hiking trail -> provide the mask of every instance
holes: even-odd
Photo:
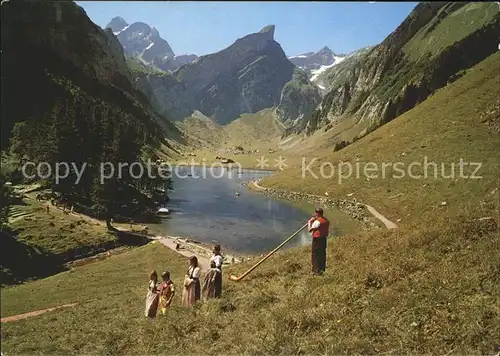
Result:
[[[74,306],[78,304],[76,303],[72,303],[70,304],[66,304],[54,307],[43,309],[38,310],[30,312],[14,315],[2,318],[0,320],[1,323],[11,322],[20,320],[35,316],[41,315],[41,314],[55,310],[63,308],[73,307]]]

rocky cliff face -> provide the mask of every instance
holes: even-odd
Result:
[[[193,62],[199,57],[193,54],[184,54],[182,55],[175,55],[172,57],[167,56],[163,57],[154,57],[149,64],[156,68],[163,70],[163,71],[172,72],[176,70],[185,64]]]
[[[351,70],[360,63],[361,58],[365,56],[372,47],[365,47],[343,57],[337,57],[333,65],[323,66],[319,69],[312,71],[311,81],[320,88],[322,93],[326,94],[338,86],[338,83],[344,81]]]
[[[189,95],[189,92],[184,84],[180,82],[172,75],[160,75],[152,73],[142,72],[135,72],[134,87],[144,93],[153,106],[158,112],[171,120],[181,120],[191,114],[195,103]]]
[[[343,67],[339,67],[332,71],[328,79],[330,91],[308,121],[303,126],[308,133],[349,116],[358,117],[360,125],[375,127],[393,119],[416,105],[437,89],[445,85],[462,70],[468,68],[482,60],[497,50],[500,15],[494,3],[419,3],[404,22],[381,43]]]
[[[302,127],[300,125],[309,120],[312,113],[321,100],[321,97],[317,87],[311,83],[304,72],[297,68],[294,72],[292,80],[285,85],[282,90],[279,104],[276,108],[275,112],[278,119],[288,128],[286,133],[301,131]]]
[[[129,25],[122,17],[114,17],[106,27],[112,31],[122,46],[126,56],[137,58],[146,64],[165,71],[173,71],[185,64],[193,61],[197,59],[197,55],[184,55],[176,56],[171,47],[166,40],[161,37],[157,29],[141,22],[136,22]]]
[[[341,63],[348,55],[342,54],[336,54],[327,47],[325,46],[317,52],[311,52],[296,56],[289,57],[289,60],[306,73],[311,82],[317,86],[321,95],[327,94],[327,86],[324,81],[325,73],[329,71],[333,67]]]
[[[155,100],[162,107],[158,109],[169,111],[174,119],[181,120],[194,110],[198,110],[207,116],[213,118],[218,124],[225,124],[235,119],[242,113],[254,113],[266,108],[276,106],[279,102],[284,85],[292,79],[294,66],[286,57],[281,47],[274,39],[274,26],[266,26],[262,30],[239,39],[229,47],[219,52],[199,57],[198,59],[181,67],[168,78],[162,78],[152,75],[146,75],[137,78],[137,87],[155,95]]]

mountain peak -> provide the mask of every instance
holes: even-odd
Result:
[[[106,27],[107,28],[109,28],[114,32],[120,31],[127,26],[128,26],[128,23],[122,18],[118,16],[116,17],[114,17]]]
[[[151,27],[151,32],[154,37],[160,37],[159,31],[154,27]]]
[[[271,40],[274,40],[275,25],[267,25],[259,31],[259,33],[266,34],[268,34],[269,35]]]
[[[319,50],[318,53],[333,53],[333,52],[329,47],[325,46]]]

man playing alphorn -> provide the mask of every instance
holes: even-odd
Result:
[[[311,218],[308,222],[308,231],[312,233],[312,267],[313,273],[322,275],[326,268],[326,254],[327,238],[329,231],[329,222],[323,215],[323,208],[316,208],[315,212],[315,216]]]

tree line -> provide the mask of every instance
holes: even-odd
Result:
[[[90,95],[67,79],[52,77],[52,83],[54,96],[52,108],[44,113],[15,123],[10,137],[10,153],[19,158],[21,165],[24,159],[33,162],[47,162],[52,168],[59,162],[73,163],[78,167],[87,166],[78,182],[76,170],[71,170],[66,178],[56,182],[53,177],[45,182],[53,191],[58,193],[65,204],[78,204],[97,212],[108,221],[117,214],[132,218],[165,199],[167,194],[161,192],[172,184],[170,178],[163,178],[158,174],[159,165],[153,164],[152,169],[156,178],[152,179],[146,175],[139,178],[128,169],[123,169],[120,173],[116,172],[111,178],[101,181],[101,162],[108,162],[117,168],[119,163],[129,163],[138,162],[146,166],[147,160],[157,161],[155,150],[158,144],[158,136],[150,130],[149,123],[123,107],[112,102],[107,102]]]

